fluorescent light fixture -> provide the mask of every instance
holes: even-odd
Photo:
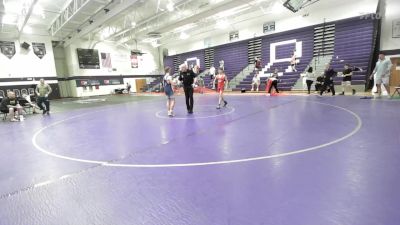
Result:
[[[143,39],[142,42],[147,43],[151,43],[158,40],[159,39],[161,38],[148,37],[148,38]]]
[[[30,34],[34,33],[33,32],[33,29],[31,27],[27,26],[25,26],[23,30],[23,33]]]
[[[251,7],[252,6],[244,5],[243,6],[239,6],[231,9],[220,12],[214,16],[216,16],[216,18],[223,18],[234,15],[237,15],[242,12],[250,9]]]
[[[181,32],[179,38],[183,40],[188,39],[190,37],[187,33],[183,32]]]
[[[17,23],[16,19],[17,21],[17,18],[15,16],[7,14],[3,15],[2,19],[2,23],[5,24],[13,25]]]
[[[283,5],[290,10],[295,13],[296,12],[313,4],[321,0],[286,0]]]
[[[22,7],[20,2],[14,1],[15,2],[9,1],[8,0],[6,4],[4,4],[5,12],[7,13],[20,14],[24,8],[25,7]]]
[[[230,24],[229,23],[227,20],[218,20],[216,24],[216,28],[220,29],[224,29],[228,28]]]
[[[102,30],[100,36],[101,39],[103,40],[108,38],[111,34],[110,29],[108,28],[106,28]]]
[[[280,1],[277,1],[277,3],[276,1],[272,7],[272,13],[277,14],[282,13],[285,9],[285,8]]]
[[[175,34],[176,33],[183,32],[198,26],[196,23],[190,23],[185,25],[184,25],[180,27],[174,29]]]
[[[166,6],[167,10],[170,12],[174,11],[174,3],[171,1],[170,0]]]
[[[45,15],[44,10],[40,5],[36,4],[34,7],[33,12],[33,14],[38,15],[39,15],[44,19],[45,19]]]

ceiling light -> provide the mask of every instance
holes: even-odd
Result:
[[[2,23],[5,24],[16,24],[16,19],[18,19],[14,16],[8,14],[4,14],[6,15],[3,15],[2,19]]]
[[[181,32],[179,38],[183,40],[188,39],[190,37],[187,33],[183,32]]]
[[[42,16],[43,20],[45,17],[44,9],[40,6],[41,5],[36,4],[34,7],[33,12],[33,14]]]
[[[104,40],[108,38],[112,33],[111,29],[108,27],[106,28],[104,28],[101,32],[100,36],[102,40]]]
[[[6,3],[4,3],[5,12],[8,13],[12,13],[17,14],[21,13],[21,12],[24,8],[25,7],[21,7],[20,3],[16,1],[14,2],[9,1]]]
[[[277,14],[282,13],[285,9],[285,7],[280,3],[282,2],[277,1],[272,7],[272,13]]]
[[[142,40],[142,42],[147,43],[151,43],[157,40],[156,38],[150,37],[148,38],[146,38]]]
[[[170,0],[166,6],[167,10],[170,12],[174,11],[174,3],[171,1]]]
[[[224,29],[228,28],[230,24],[229,23],[227,20],[218,20],[216,24],[216,28],[220,29]]]
[[[23,33],[30,34],[34,33],[33,32],[33,29],[31,27],[27,26],[25,26],[23,30]]]
[[[229,16],[236,15],[237,15],[244,11],[251,9],[251,6],[245,5],[237,7],[227,10],[223,11],[215,15],[215,18],[225,18]]]
[[[180,27],[174,29],[174,32],[177,33],[189,30],[193,28],[199,26],[195,23],[191,23],[184,25]]]
[[[137,24],[136,23],[134,20],[133,22],[131,22],[132,29],[133,28],[135,28]]]

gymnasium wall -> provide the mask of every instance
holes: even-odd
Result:
[[[15,42],[16,54],[10,59],[4,55],[0,53],[0,78],[6,78],[37,77],[55,77],[56,75],[55,65],[53,52],[52,45],[50,37],[26,36],[22,36],[20,41],[16,40],[3,40],[0,36],[0,41],[11,41]],[[32,49],[32,42],[44,43],[46,48],[46,55],[41,59],[35,55]],[[20,48],[20,43],[26,42],[31,45],[28,51]]]
[[[162,62],[159,55],[159,49],[146,45],[139,45],[137,48],[146,54],[138,55],[138,68],[132,68],[130,56],[131,54],[130,49],[112,42],[93,42],[83,40],[76,41],[63,49],[65,57],[65,66],[67,74],[60,79],[60,87],[62,91],[62,96],[69,97],[76,97],[89,96],[104,95],[112,93],[116,88],[124,88],[128,81],[134,88],[136,79],[142,79],[146,76],[150,81],[152,76],[160,74],[162,70]],[[100,69],[80,69],[78,63],[77,48],[94,49],[98,50],[100,61]],[[102,61],[100,55],[102,53],[109,53],[111,58],[111,68],[107,68],[102,65]],[[88,84],[86,85],[81,85],[81,82]],[[120,85],[115,81],[120,80]]]
[[[16,54],[10,59],[0,52],[0,90],[6,91],[9,90],[19,90],[33,88],[38,82],[40,78],[44,78],[53,88],[53,92],[51,96],[55,98],[60,96],[57,83],[55,64],[51,38],[43,36],[26,35],[21,37],[19,40],[2,39],[0,36],[0,41],[11,41],[15,43]],[[43,43],[45,44],[46,53],[42,59],[35,55],[32,46],[32,42]],[[24,42],[30,44],[29,50],[21,49],[20,44]]]
[[[157,49],[147,45],[137,46],[144,54],[142,56],[138,56],[139,61],[138,68],[132,68],[130,59],[131,49],[127,49],[126,47],[116,45],[116,43],[110,42],[111,43],[104,42],[92,43],[88,41],[76,41],[65,48],[68,72],[70,76],[86,76],[109,75],[122,75],[120,74],[138,75],[151,74],[155,71],[161,68]],[[112,70],[103,67],[100,61],[100,69],[80,69],[78,63],[77,48],[90,48],[97,49],[99,53],[110,53],[111,57]]]

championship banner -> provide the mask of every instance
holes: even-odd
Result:
[[[10,59],[15,55],[16,51],[15,47],[15,43],[14,42],[4,41],[0,41],[0,45],[1,53],[3,54]]]
[[[35,55],[41,59],[46,55],[46,51],[45,44],[43,43],[32,43],[32,47]]]
[[[131,53],[130,59],[131,61],[131,67],[134,68],[138,68],[138,55],[136,53],[132,52]]]

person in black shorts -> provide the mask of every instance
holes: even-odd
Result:
[[[195,65],[193,69],[189,70],[186,64],[182,64],[179,68],[180,68],[180,71],[179,80],[183,82],[183,86],[185,94],[187,110],[189,114],[193,114],[193,104],[194,106],[193,93],[194,89],[193,88],[196,81],[196,77],[199,71],[199,69],[198,65]]]
[[[351,66],[347,64],[345,64],[343,74],[342,89],[342,93],[339,95],[345,95],[346,87],[350,87],[352,91],[352,94],[355,95],[356,91],[356,90],[352,88],[351,84],[353,72],[353,69],[349,67]]]

